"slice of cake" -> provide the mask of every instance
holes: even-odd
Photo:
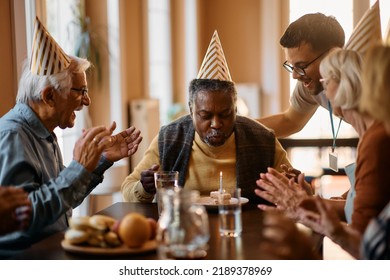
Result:
[[[214,199],[216,204],[219,204],[219,201],[223,201],[223,203],[228,202],[230,201],[231,197],[232,196],[228,193],[221,193],[218,191],[212,191],[210,192],[210,196],[213,200]]]

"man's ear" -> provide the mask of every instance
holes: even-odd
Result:
[[[51,87],[47,87],[43,89],[41,93],[42,101],[46,104],[52,107],[54,107],[55,103],[55,92],[53,88]]]

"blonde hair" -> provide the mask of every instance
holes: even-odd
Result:
[[[362,82],[363,86],[362,91],[362,96],[359,107],[362,112],[367,113],[379,121],[390,124],[390,46],[375,46],[367,52],[367,63],[365,64],[362,76]]]
[[[361,95],[361,72],[363,61],[362,56],[356,51],[337,48],[331,51],[321,62],[319,67],[320,73],[323,78],[336,80],[339,84],[339,85],[334,98],[332,102],[334,106],[340,107],[343,109],[354,109],[358,108],[359,102]]]

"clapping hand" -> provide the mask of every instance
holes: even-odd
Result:
[[[328,204],[322,199],[318,197],[312,197],[302,201],[299,206],[301,210],[300,213],[300,218],[301,222],[311,228],[318,233],[331,237],[335,236],[338,231],[339,233],[341,226],[341,222],[338,216],[336,211]]]
[[[272,168],[268,168],[268,173],[260,173],[260,179],[255,182],[259,188],[255,190],[256,195],[274,204],[276,206],[271,206],[263,204],[258,206],[260,209],[266,211],[275,209],[282,211],[291,218],[298,220],[298,214],[297,209],[302,200],[308,197],[308,195],[304,189],[305,182],[303,173],[298,175],[298,183],[296,183],[294,178],[289,179],[283,174]]]
[[[283,174],[289,179],[293,178],[295,182],[295,183],[299,183],[299,175],[303,173],[299,170],[285,164],[281,164],[280,167],[283,171],[282,174]],[[304,181],[304,184],[302,184],[303,189],[307,192],[308,195],[313,195],[314,193],[314,192],[311,185],[308,182]]]
[[[78,162],[82,165],[91,173],[96,167],[98,163],[103,151],[110,145],[111,139],[111,135],[113,130],[111,125],[111,129],[107,129],[107,128],[103,126],[99,126],[88,129],[83,130],[82,136],[76,141],[75,146],[73,152],[73,159]]]
[[[283,171],[282,175],[283,173],[288,179],[294,178],[295,182],[297,182],[298,176],[300,173],[301,175],[301,171],[285,164],[281,164],[280,167]]]
[[[115,162],[125,157],[128,157],[132,155],[138,150],[138,145],[142,142],[142,137],[139,130],[132,126],[115,135],[108,137],[108,141],[102,154],[110,161]],[[114,131],[116,127],[116,123],[114,121],[110,127],[110,131]]]
[[[262,234],[261,251],[265,259],[279,259],[283,260],[290,259],[319,259],[319,257],[314,253],[313,248],[314,247],[310,240],[304,233],[300,231],[292,220],[280,213],[275,211],[270,211],[264,214],[262,229]]]

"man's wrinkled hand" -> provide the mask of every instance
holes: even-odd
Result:
[[[155,194],[156,192],[155,182],[154,177],[154,173],[158,170],[160,166],[158,164],[154,164],[147,170],[145,170],[141,172],[141,177],[140,181],[145,191],[150,194]]]
[[[142,140],[142,136],[140,136],[140,131],[132,126],[121,132],[115,135],[108,137],[104,140],[106,144],[103,154],[105,158],[113,162],[115,162],[126,157],[133,155],[138,149],[138,147]],[[110,131],[114,131],[116,127],[116,123],[114,121],[110,127]]]
[[[96,167],[98,163],[103,151],[109,143],[108,139],[111,137],[112,131],[103,126],[99,126],[84,130],[81,137],[76,141],[73,151],[73,159],[78,162],[82,165],[91,173]]]

